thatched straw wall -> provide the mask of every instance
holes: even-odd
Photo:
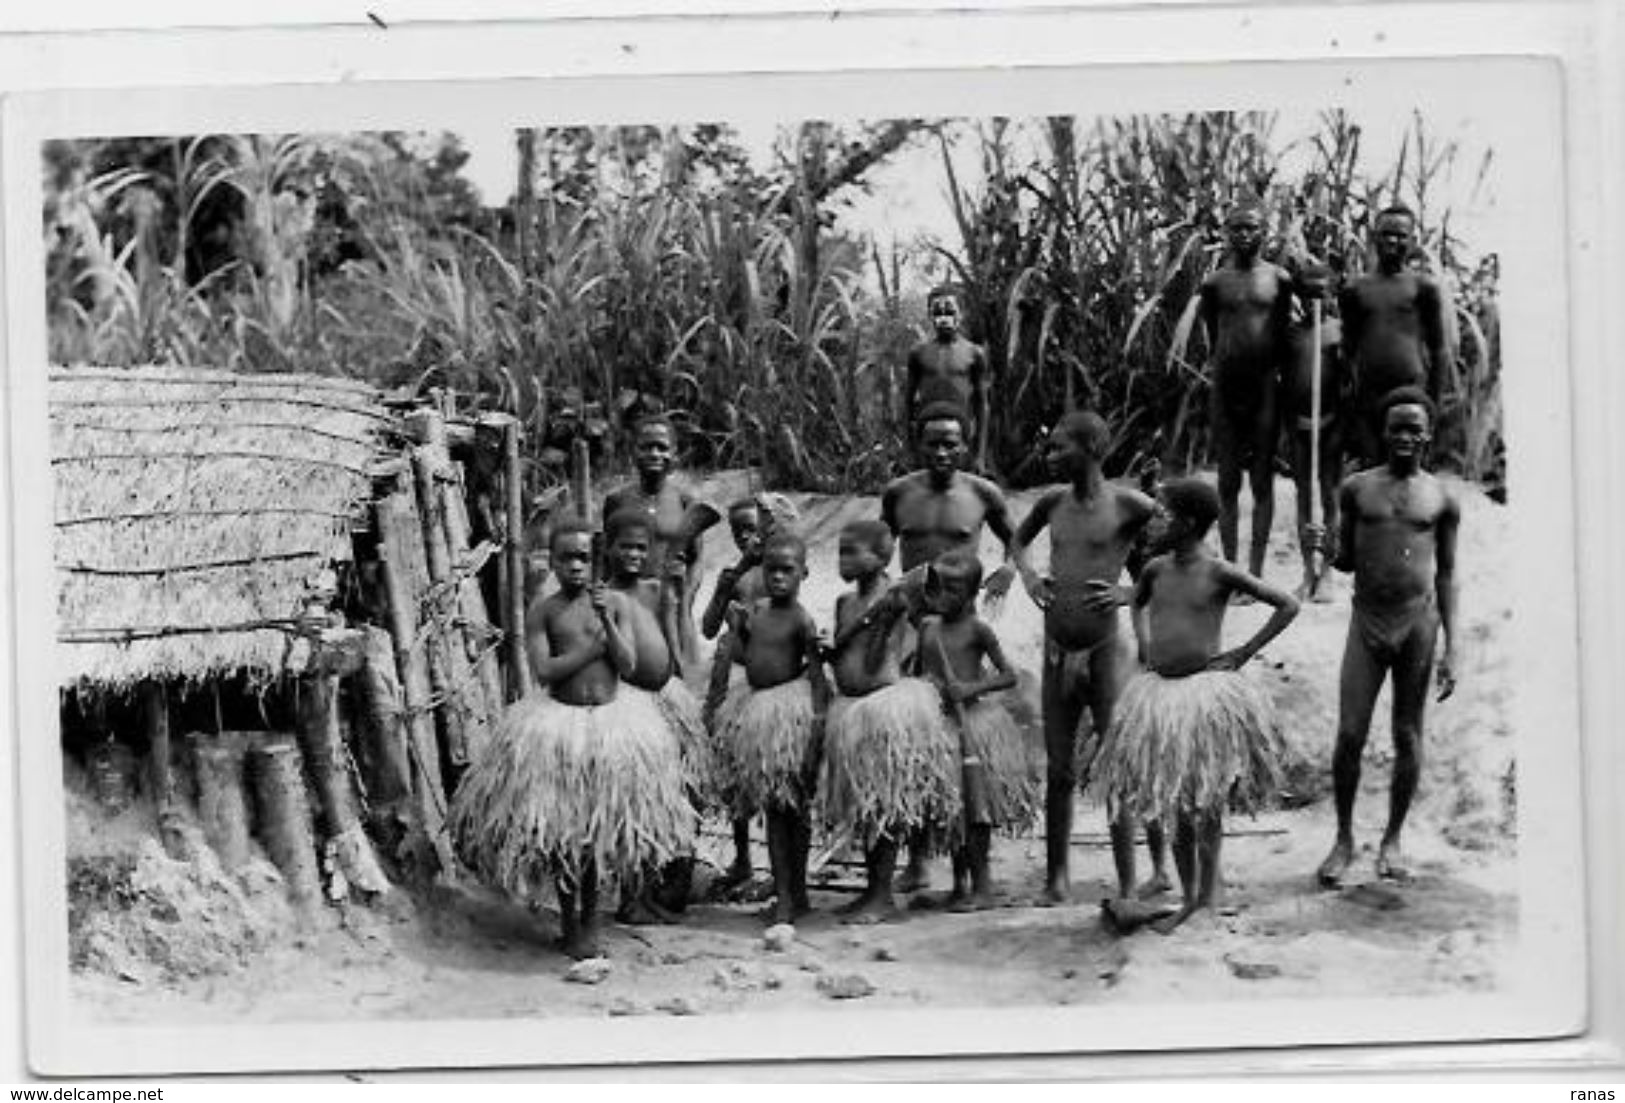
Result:
[[[350,518],[370,491],[369,470],[390,420],[371,388],[351,381],[292,375],[246,376],[171,368],[79,369],[53,371],[50,395],[61,684],[123,688],[147,676],[195,681],[237,672],[262,680],[303,669],[309,648],[293,627],[311,583],[331,564],[351,559]]]

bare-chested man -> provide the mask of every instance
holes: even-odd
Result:
[[[1013,553],[1027,590],[1045,614],[1045,650],[1041,678],[1041,695],[1046,751],[1046,902],[1061,903],[1070,896],[1069,855],[1074,796],[1079,784],[1075,762],[1076,737],[1086,708],[1098,739],[1109,729],[1114,705],[1124,683],[1128,652],[1118,630],[1118,607],[1131,601],[1132,591],[1119,583],[1137,536],[1153,516],[1153,502],[1142,493],[1106,481],[1100,466],[1110,439],[1105,421],[1092,411],[1076,411],[1065,416],[1050,436],[1045,456],[1052,473],[1071,484],[1045,491],[1017,530]],[[1125,815],[1109,826],[1122,899],[1134,895],[1133,819]],[[1047,525],[1050,531],[1049,575],[1041,578],[1027,560],[1027,550]]]
[[[1297,273],[1296,289],[1305,301],[1301,315],[1294,320],[1289,333],[1287,368],[1282,381],[1282,411],[1290,442],[1303,577],[1295,596],[1301,600],[1329,601],[1329,589],[1314,560],[1320,550],[1308,536],[1313,498],[1311,453],[1318,428],[1318,488],[1323,529],[1330,534],[1338,532],[1337,489],[1341,476],[1342,441],[1346,418],[1341,410],[1345,377],[1341,355],[1341,326],[1337,318],[1323,318],[1316,335],[1312,314],[1329,289],[1331,273],[1322,266],[1306,266]],[[1314,386],[1317,363],[1320,383],[1318,411],[1314,406]]]
[[[908,611],[913,621],[923,612],[923,568],[949,550],[978,555],[983,525],[1005,544],[1008,557],[1014,532],[1007,503],[1000,488],[989,480],[959,470],[965,453],[965,416],[962,406],[942,401],[923,407],[917,424],[918,446],[925,468],[896,479],[884,489],[881,502],[882,519],[897,537],[899,561],[904,576],[888,593],[888,599],[871,611],[875,617],[896,616]],[[910,849],[909,862],[897,888],[904,893],[926,887],[925,849],[916,838]],[[1006,595],[1016,571],[1008,561],[988,576],[983,588],[994,609]]]
[[[604,502],[602,516],[607,518],[626,508],[640,509],[652,519],[652,540],[644,571],[645,577],[664,581],[671,570],[667,562],[675,555],[685,563],[686,582],[680,608],[675,611],[677,658],[680,669],[691,670],[698,657],[698,638],[693,621],[692,600],[699,581],[699,540],[685,532],[685,519],[693,498],[670,482],[669,477],[676,461],[676,430],[670,420],[658,414],[640,419],[634,431],[635,462],[638,470],[638,482],[613,491]]]
[[[1402,388],[1383,402],[1388,463],[1351,476],[1340,486],[1340,535],[1335,568],[1354,574],[1352,613],[1340,677],[1339,718],[1333,766],[1338,827],[1335,844],[1317,873],[1323,887],[1340,885],[1354,855],[1353,818],[1362,756],[1375,703],[1385,678],[1392,674],[1392,728],[1395,753],[1388,818],[1375,865],[1380,878],[1403,879],[1408,875],[1401,849],[1401,832],[1419,777],[1424,714],[1439,628],[1444,628],[1444,651],[1438,662],[1439,700],[1449,697],[1455,687],[1456,596],[1455,557],[1461,507],[1451,490],[1421,466],[1433,422],[1432,404],[1420,388]]]
[[[957,296],[951,288],[940,286],[928,293],[927,306],[933,329],[933,337],[915,346],[908,354],[904,418],[906,426],[917,427],[919,412],[933,403],[946,401],[957,404],[969,414],[974,426],[973,467],[979,471],[984,470],[989,418],[989,367],[985,351],[960,333],[961,309]]]
[[[1278,395],[1279,379],[1286,356],[1292,280],[1286,271],[1259,256],[1265,237],[1264,213],[1255,205],[1243,203],[1230,211],[1223,224],[1229,253],[1224,264],[1204,281],[1200,291],[1199,316],[1209,339],[1212,430],[1218,466],[1218,487],[1221,499],[1220,538],[1225,557],[1234,563],[1238,554],[1238,500],[1245,469],[1253,498],[1252,529],[1247,569],[1261,578],[1274,511],[1273,468],[1279,424]]]
[[[1383,462],[1384,421],[1381,407],[1384,397],[1397,388],[1409,386],[1423,387],[1435,405],[1440,401],[1444,374],[1448,367],[1443,294],[1433,277],[1408,267],[1415,248],[1416,219],[1407,207],[1393,206],[1380,211],[1372,230],[1378,270],[1351,281],[1339,295],[1344,361],[1353,375],[1352,447],[1365,467]]]

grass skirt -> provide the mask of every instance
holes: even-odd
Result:
[[[711,741],[704,725],[700,700],[682,680],[674,677],[655,694],[656,704],[667,726],[677,737],[683,764],[685,783],[694,795],[704,794],[711,788],[714,769],[714,756]]]
[[[747,687],[733,695],[719,713],[717,728],[718,770],[723,786],[732,794],[735,811],[776,807],[805,809],[814,796],[820,752],[814,738],[814,711],[810,681],[803,676],[774,687],[758,690]]]
[[[1242,672],[1207,671],[1180,678],[1165,678],[1150,671],[1137,674],[1124,689],[1098,760],[1095,783],[1115,813],[1119,809],[1143,818],[1169,821],[1180,812],[1222,811],[1227,802],[1250,812],[1276,795],[1280,787],[1279,763],[1286,751],[1268,692]]]
[[[951,825],[960,814],[960,756],[958,740],[945,721],[937,688],[923,679],[907,678],[858,698],[837,697],[831,704],[827,726],[823,779],[824,817],[835,831],[849,831],[867,849],[886,829]]]
[[[1030,753],[1030,743],[1006,708],[996,700],[981,699],[963,708],[962,750],[965,757],[979,759],[985,771],[985,809],[974,810],[977,819],[1014,831],[1025,829],[1037,821],[1043,806],[1043,760]]]
[[[737,772],[734,757],[723,739],[723,733],[729,729],[750,689],[743,664],[731,664],[726,695],[715,712],[709,729],[706,733],[707,743],[708,784],[701,792],[702,802],[706,808],[725,810],[730,817],[748,818],[760,810],[750,805],[740,791],[736,782]]]
[[[584,858],[592,857],[602,875],[634,876],[646,865],[662,863],[688,849],[696,823],[684,789],[684,769],[677,737],[667,725],[652,693],[622,689],[609,704],[589,707],[563,704],[544,694],[533,694],[510,706],[483,752],[476,758],[455,793],[447,821],[460,858],[483,877],[518,898],[537,904],[554,874],[573,881]]]

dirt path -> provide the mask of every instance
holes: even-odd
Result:
[[[1062,908],[1033,907],[1043,862],[1039,837],[1000,840],[994,866],[1012,906],[970,915],[916,909],[900,922],[860,929],[841,926],[830,914],[857,883],[859,870],[834,865],[792,947],[778,953],[766,950],[753,904],[697,904],[679,927],[606,928],[611,971],[596,985],[566,982],[567,961],[547,946],[555,930],[552,914],[532,915],[470,883],[436,890],[430,901],[328,913],[318,929],[291,943],[283,937],[239,968],[184,979],[145,969],[76,972],[73,983],[87,1015],[115,1022],[273,1022],[350,1019],[709,1013],[814,1007],[999,1006],[1259,996],[1364,996],[1476,991],[1493,985],[1516,933],[1516,876],[1508,670],[1500,646],[1510,618],[1500,547],[1507,514],[1468,488],[1462,541],[1462,684],[1455,698],[1431,712],[1425,775],[1408,842],[1417,877],[1400,887],[1373,882],[1370,851],[1385,812],[1389,749],[1383,707],[1368,752],[1359,813],[1362,850],[1347,889],[1322,893],[1311,878],[1333,835],[1329,801],[1226,823],[1227,906],[1166,938],[1148,931],[1116,938],[1097,921],[1111,868],[1100,807],[1081,802],[1073,844],[1077,902]],[[1298,622],[1259,661],[1296,746],[1311,765],[1304,784],[1323,788],[1335,716],[1336,672],[1347,622],[1346,582],[1329,605],[1307,605]],[[813,552],[805,603],[821,619],[834,608],[834,536],[847,518],[874,514],[874,500],[798,499]],[[1018,592],[995,623],[1017,665],[1037,672],[1039,612]],[[1288,585],[1298,576],[1290,487],[1282,486],[1270,577]],[[857,974],[874,990],[851,1001],[831,998],[833,979]],[[1242,607],[1229,618],[1227,634],[1242,637],[1264,614]],[[725,536],[708,539],[707,576],[725,560]],[[724,502],[736,486],[722,479],[703,488],[708,498]],[[940,860],[933,869],[939,888],[948,874]]]

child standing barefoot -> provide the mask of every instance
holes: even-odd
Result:
[[[608,590],[625,596],[628,635],[635,662],[624,678],[621,692],[652,694],[660,713],[678,741],[685,767],[685,781],[693,801],[708,779],[708,750],[699,701],[676,674],[674,614],[679,605],[684,577],[681,566],[674,562],[665,583],[642,576],[652,541],[652,522],[642,510],[627,508],[605,520],[606,561],[610,575]],[[685,854],[673,860],[663,871],[651,868],[635,883],[623,885],[622,903],[616,914],[617,922],[634,924],[675,921],[673,913],[686,907],[693,855]]]
[[[742,803],[765,810],[770,860],[776,896],[768,917],[775,923],[789,922],[810,910],[805,877],[810,841],[809,809],[815,794],[828,693],[822,670],[816,624],[797,599],[806,571],[806,546],[799,538],[782,533],[771,538],[763,551],[762,576],[767,596],[747,606],[735,605],[730,616],[734,650],[742,649],[748,687],[735,706],[721,718],[718,743]]]
[[[1155,924],[1165,934],[1200,909],[1216,903],[1223,810],[1231,799],[1251,808],[1270,796],[1278,786],[1277,762],[1284,749],[1269,696],[1239,669],[1293,620],[1299,609],[1295,598],[1207,551],[1202,540],[1220,514],[1219,496],[1213,488],[1193,478],[1167,482],[1159,496],[1167,512],[1166,553],[1153,559],[1141,574],[1133,597],[1133,623],[1144,669],[1125,688],[1099,756],[1097,783],[1113,810],[1174,826],[1173,851],[1183,893],[1183,907]],[[1221,651],[1222,620],[1233,594],[1243,593],[1274,606],[1271,617],[1244,645]],[[1108,917],[1122,930],[1144,922],[1150,915],[1132,900],[1121,898],[1104,902]]]
[[[953,857],[954,886],[948,902],[956,910],[979,910],[995,903],[989,864],[992,828],[1030,817],[1037,790],[1026,762],[1025,741],[1007,710],[986,696],[1016,686],[1017,679],[992,628],[975,615],[975,597],[981,584],[982,569],[979,560],[966,552],[949,552],[933,561],[927,586],[927,606],[930,612],[921,622],[918,654],[923,674],[938,684],[959,734],[963,758],[962,791],[965,827]],[[993,673],[987,674],[983,662],[992,664]]]
[[[841,909],[846,923],[874,923],[897,914],[892,881],[901,839],[927,828],[948,828],[959,815],[959,754],[957,737],[946,725],[937,689],[926,679],[901,677],[898,660],[905,626],[898,621],[889,629],[865,615],[884,597],[890,584],[884,569],[892,554],[892,531],[880,520],[850,522],[839,537],[839,568],[842,579],[857,585],[836,600],[837,631],[829,652],[838,695],[831,701],[825,751],[824,792],[826,818],[836,832],[859,840],[865,849],[866,887],[861,896]]]
[[[527,645],[537,682],[548,689],[515,702],[456,790],[447,821],[461,857],[483,876],[535,907],[551,876],[558,890],[564,951],[575,958],[597,956],[598,887],[603,873],[630,877],[687,849],[695,821],[685,793],[680,747],[649,694],[619,693],[620,681],[635,665],[625,598],[591,582],[592,538],[584,522],[562,521],[551,535],[551,554],[560,589],[533,605],[526,618]]]

